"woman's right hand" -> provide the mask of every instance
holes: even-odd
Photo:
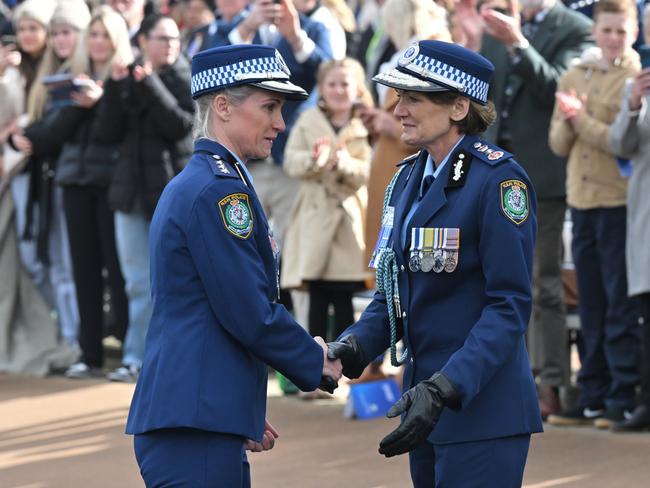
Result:
[[[331,378],[337,382],[341,379],[342,375],[342,371],[343,367],[340,359],[332,360],[328,358],[328,347],[324,340],[321,337],[317,336],[313,338],[323,350],[324,359],[322,375]]]
[[[10,66],[17,66],[20,64],[21,58],[20,52],[16,50],[16,46],[12,45],[7,45],[5,46],[0,46],[0,75],[3,75],[6,69]]]
[[[103,89],[100,82],[96,82],[92,80],[88,80],[88,84],[84,86],[78,91],[72,93],[71,97],[75,104],[83,108],[91,108],[96,105],[96,104],[103,95]]]
[[[358,112],[364,125],[370,134],[375,136],[380,135],[384,135],[398,139],[401,135],[401,125],[397,119],[390,113],[377,108],[366,108]]]
[[[129,69],[127,64],[122,62],[115,62],[111,69],[111,79],[114,81],[120,81],[128,77],[129,73]]]
[[[645,68],[634,77],[629,101],[629,110],[640,110],[642,103],[642,98],[650,93],[650,68]]]

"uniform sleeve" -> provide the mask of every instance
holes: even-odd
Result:
[[[381,293],[375,292],[373,300],[364,311],[358,321],[349,327],[341,334],[337,340],[349,335],[354,335],[358,338],[366,357],[369,361],[375,358],[384,352],[390,345],[390,330],[386,299]],[[403,330],[401,325],[401,321],[397,321],[400,325],[397,331],[397,340],[401,339],[403,335]]]
[[[213,313],[220,325],[246,349],[261,360],[286,376],[302,390],[309,391],[316,389],[320,382],[323,364],[323,350],[302,327],[296,322],[282,305],[272,303],[269,299],[269,285],[262,258],[258,251],[258,246],[269,244],[256,242],[254,232],[244,240],[227,231],[217,203],[227,194],[222,191],[216,191],[214,184],[201,193],[194,205],[188,225],[188,246],[202,282]],[[253,226],[263,224],[253,219]],[[218,184],[228,184],[219,179]],[[231,193],[243,193],[241,189]]]
[[[581,16],[572,16],[572,26],[563,31],[565,37],[560,47],[550,59],[546,58],[532,46],[522,51],[520,61],[514,65],[513,72],[524,80],[532,95],[540,106],[552,106],[558,81],[562,73],[566,71],[573,59],[579,58],[585,49],[594,44],[591,40],[591,24],[589,20]]]
[[[510,163],[505,163],[496,169],[483,187],[479,212],[480,234],[478,246],[482,269],[486,280],[485,293],[489,301],[461,348],[452,355],[442,370],[460,390],[464,407],[480,392],[514,352],[528,325],[532,305],[531,286],[533,253],[536,230],[536,204],[533,190],[523,171]],[[518,224],[510,220],[502,210],[500,184],[511,179],[524,182],[528,188],[529,213],[526,220]]]

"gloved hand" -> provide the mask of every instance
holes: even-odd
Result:
[[[329,376],[322,376],[321,381],[318,387],[318,388],[331,394],[333,394],[335,390],[338,386],[338,382],[336,380]]]
[[[461,408],[460,396],[456,388],[444,374],[437,372],[429,379],[422,381],[406,392],[391,408],[387,413],[387,417],[392,418],[405,412],[401,425],[380,441],[379,453],[390,457],[408,452],[424,442],[434,428],[444,408],[448,407],[455,411]]]
[[[333,360],[337,358],[341,360],[343,367],[343,374],[350,379],[354,379],[359,377],[369,362],[366,358],[359,342],[355,335],[350,335],[343,338],[341,341],[328,343],[328,358]]]

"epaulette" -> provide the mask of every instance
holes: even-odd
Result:
[[[210,163],[210,167],[215,175],[216,176],[230,178],[235,178],[239,179],[240,177],[239,173],[236,170],[235,166],[226,159],[219,155],[215,154],[206,155]]]
[[[399,167],[414,163],[420,155],[421,151],[418,151],[418,152],[411,155],[407,157],[398,163],[396,166]]]
[[[497,165],[511,158],[512,154],[494,145],[492,145],[484,141],[476,141],[468,148],[469,152],[477,158],[486,163],[492,165]]]

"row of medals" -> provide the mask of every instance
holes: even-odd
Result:
[[[426,272],[434,271],[436,273],[440,273],[443,271],[450,273],[456,269],[458,262],[458,251],[454,250],[449,250],[437,249],[432,251],[412,250],[408,264],[410,271],[415,272],[421,271]]]

